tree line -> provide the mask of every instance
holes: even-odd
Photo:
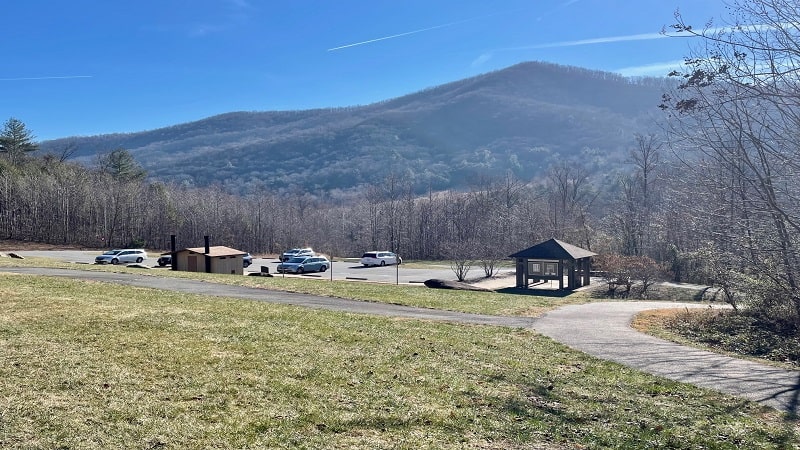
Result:
[[[89,167],[50,155],[36,156],[32,135],[18,119],[9,119],[0,138],[4,144],[0,164],[0,236],[7,239],[99,247],[141,246],[165,250],[173,233],[185,247],[196,245],[206,235],[214,236],[214,242],[258,253],[276,253],[290,246],[309,245],[334,255],[355,256],[372,249],[391,249],[410,259],[445,259],[486,255],[500,259],[524,246],[554,237],[588,247],[611,247],[595,230],[602,225],[595,203],[601,192],[591,181],[589,171],[578,163],[565,161],[551,167],[545,179],[522,180],[510,173],[503,177],[476,178],[468,190],[431,191],[422,196],[415,193],[410,183],[398,174],[389,175],[384,181],[338,197],[322,197],[305,192],[273,194],[257,185],[246,195],[230,193],[219,185],[200,188],[149,181],[143,169],[126,149],[115,149],[99,154]],[[26,133],[16,135],[9,130],[21,127]]]
[[[125,148],[100,153],[90,168],[48,154],[37,158],[31,133],[17,119],[9,119],[0,138],[8,150],[0,160],[0,236],[9,239],[93,247],[143,247],[167,250],[173,233],[182,247],[200,246],[207,234],[216,243],[256,253],[274,254],[294,246],[310,246],[332,256],[358,256],[366,250],[393,250],[407,259],[479,261],[491,276],[497,263],[514,252],[553,237],[600,253],[613,252],[665,261],[674,254],[663,231],[679,228],[663,222],[678,213],[665,214],[659,193],[667,173],[660,159],[661,145],[653,135],[639,136],[630,151],[630,164],[613,177],[599,178],[580,161],[564,160],[551,165],[544,177],[524,181],[510,172],[501,177],[476,177],[468,190],[430,191],[420,197],[409,180],[392,173],[381,182],[337,197],[323,197],[306,192],[274,193],[258,185],[245,195],[231,193],[219,185],[200,188],[149,181],[143,169]],[[693,251],[699,244],[690,238],[686,248]]]

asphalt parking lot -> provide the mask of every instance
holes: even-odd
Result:
[[[245,274],[261,271],[262,266],[268,268],[270,273],[274,276],[299,277],[341,280],[347,280],[383,283],[420,284],[429,279],[436,279],[455,280],[455,275],[449,266],[445,265],[422,268],[410,268],[406,265],[394,266],[388,266],[364,267],[355,260],[345,260],[337,259],[333,261],[329,270],[323,273],[313,273],[301,275],[288,275],[278,274],[276,269],[279,262],[276,258],[260,258],[254,257],[252,265],[244,269]],[[25,257],[43,257],[81,264],[93,264],[96,256],[103,252],[100,251],[60,250],[37,251],[33,250],[15,252]],[[142,264],[162,270],[167,268],[159,268],[156,262],[159,255],[151,252]],[[482,269],[475,267],[469,273],[468,278],[480,278],[483,274]]]
[[[357,281],[365,281],[385,283],[421,283],[430,278],[454,279],[455,275],[449,268],[445,266],[422,269],[412,269],[402,265],[364,267],[356,261],[334,259],[328,271],[320,273],[312,273],[301,275],[285,274],[279,274],[276,269],[279,261],[275,259],[253,258],[253,264],[244,271],[247,272],[260,272],[262,266],[267,267],[274,276],[299,277],[305,277],[340,280],[346,279]]]

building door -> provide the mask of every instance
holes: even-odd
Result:
[[[188,271],[193,272],[197,272],[197,256],[195,255],[189,255],[188,258]]]

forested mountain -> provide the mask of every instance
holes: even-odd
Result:
[[[233,112],[194,122],[144,132],[69,138],[41,142],[42,150],[58,154],[72,144],[72,159],[91,164],[98,154],[119,148],[128,149],[153,179],[197,186],[220,184],[236,192],[247,192],[249,187],[268,188],[274,191],[311,192],[347,189],[375,182],[391,172],[409,182],[419,191],[464,187],[475,175],[492,176],[509,172],[522,179],[533,179],[560,158],[580,158],[585,165],[601,173],[619,162],[634,142],[634,134],[647,132],[653,125],[652,119],[664,88],[663,81],[654,79],[632,80],[613,74],[542,63],[523,63],[512,67],[367,106],[299,111],[261,112]]]
[[[356,256],[369,249],[391,249],[409,260],[481,261],[488,277],[494,263],[526,246],[554,237],[605,256],[599,266],[613,281],[641,279],[641,286],[670,272],[675,280],[715,285],[726,303],[752,310],[752,323],[788,338],[797,337],[800,323],[800,148],[797,144],[800,60],[794,44],[800,40],[789,2],[745,2],[742,23],[766,23],[770,27],[697,32],[678,21],[677,30],[705,41],[714,52],[688,57],[674,87],[655,79],[632,80],[605,73],[532,62],[368,106],[310,111],[233,113],[148,132],[66,139],[42,143],[39,151],[24,123],[11,117],[0,130],[0,238],[97,247],[131,246],[166,249],[171,235],[179,236],[179,246],[195,246],[208,234],[219,244],[261,253],[275,253],[294,246],[310,246],[329,255]],[[660,112],[670,116],[661,133],[650,132]],[[390,173],[385,182],[354,189]],[[347,190],[348,198],[332,198],[336,189]],[[93,167],[61,160],[68,155]]]

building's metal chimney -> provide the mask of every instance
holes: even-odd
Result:
[[[211,273],[211,265],[210,246],[210,236],[206,235],[204,238],[205,244],[205,269],[206,273]]]
[[[171,235],[171,245],[170,249],[171,253],[171,270],[176,271],[177,269],[177,265],[176,244],[176,235]]]

